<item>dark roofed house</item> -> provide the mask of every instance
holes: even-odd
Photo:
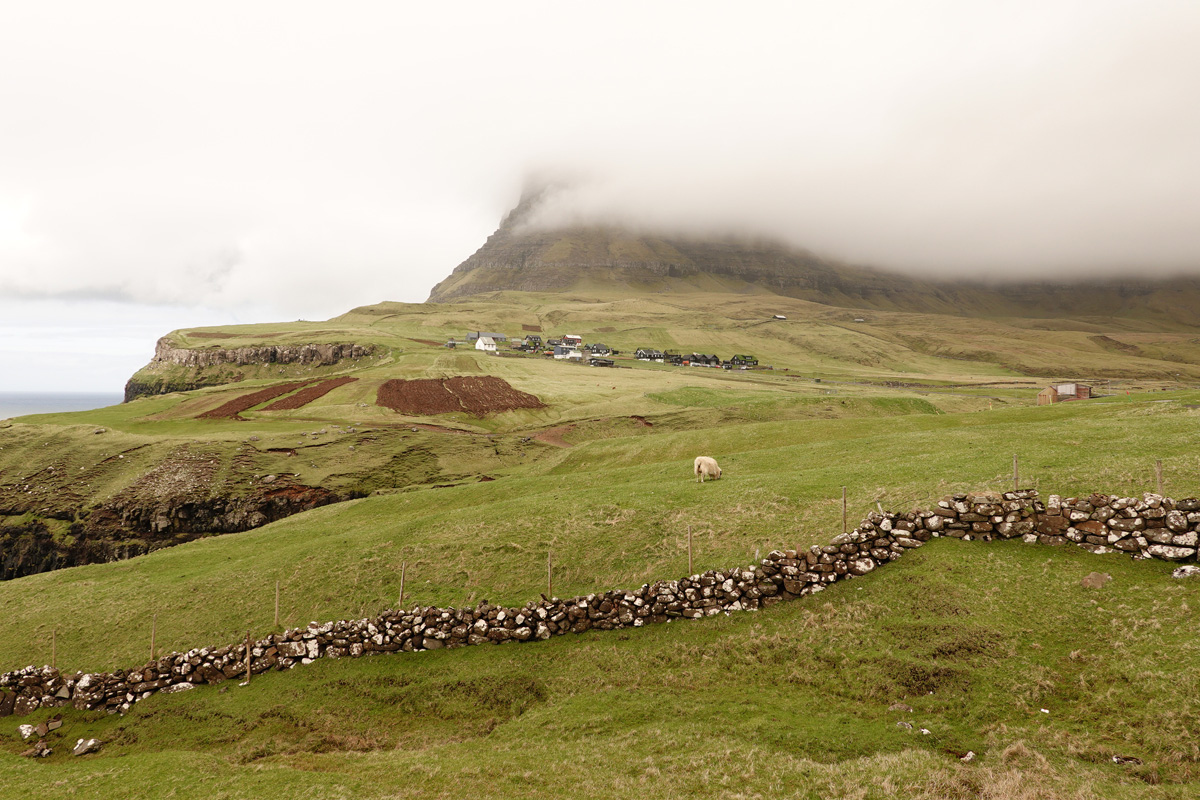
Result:
[[[735,366],[757,366],[758,360],[751,355],[737,354],[730,358],[729,363]]]

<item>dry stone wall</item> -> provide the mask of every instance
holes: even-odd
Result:
[[[566,599],[543,598],[515,608],[484,603],[472,608],[413,607],[407,610],[389,610],[374,618],[310,624],[249,643],[245,642],[166,655],[139,668],[106,673],[63,673],[49,666],[25,668],[0,675],[0,716],[25,715],[39,708],[71,705],[79,709],[105,709],[115,714],[158,692],[176,692],[265,672],[287,669],[319,659],[545,640],[570,633],[626,628],[761,608],[821,591],[836,581],[866,575],[937,536],[987,541],[1014,538],[1047,545],[1075,544],[1095,553],[1122,551],[1137,557],[1194,562],[1200,537],[1200,499],[1175,500],[1152,493],[1137,498],[1100,494],[1070,499],[1051,494],[1043,504],[1035,489],[1003,493],[960,494],[943,498],[933,510],[899,513],[873,512],[853,530],[835,537],[829,544],[802,550],[774,550],[755,565],[710,571],[677,580],[660,581],[631,590],[617,590]]]

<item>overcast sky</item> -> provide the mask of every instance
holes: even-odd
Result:
[[[545,223],[608,217],[684,230],[748,230],[860,263],[950,275],[1027,276],[1200,271],[1200,4],[1193,1],[945,2],[633,3],[161,2],[36,2],[0,5],[0,390],[116,390],[151,355],[155,338],[174,328],[235,322],[328,318],[357,305],[387,300],[424,301],[431,287],[482,244],[532,173],[569,174],[577,183],[545,211]]]

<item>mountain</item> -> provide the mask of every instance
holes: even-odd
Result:
[[[607,225],[579,225],[550,229],[533,226],[530,221],[547,196],[546,190],[527,191],[483,245],[432,289],[427,302],[445,303],[504,291],[573,293],[607,299],[631,294],[713,292],[731,294],[775,294],[838,307],[973,316],[1038,318],[1135,319],[1168,329],[1200,327],[1200,280],[1193,278],[1148,279],[1131,277],[1052,282],[1046,281],[1001,282],[937,281],[832,260],[778,242],[731,237],[702,238],[638,231]]]

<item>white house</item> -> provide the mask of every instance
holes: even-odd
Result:
[[[495,341],[493,338],[486,336],[481,336],[476,339],[475,349],[490,352],[497,352],[497,347]]]

